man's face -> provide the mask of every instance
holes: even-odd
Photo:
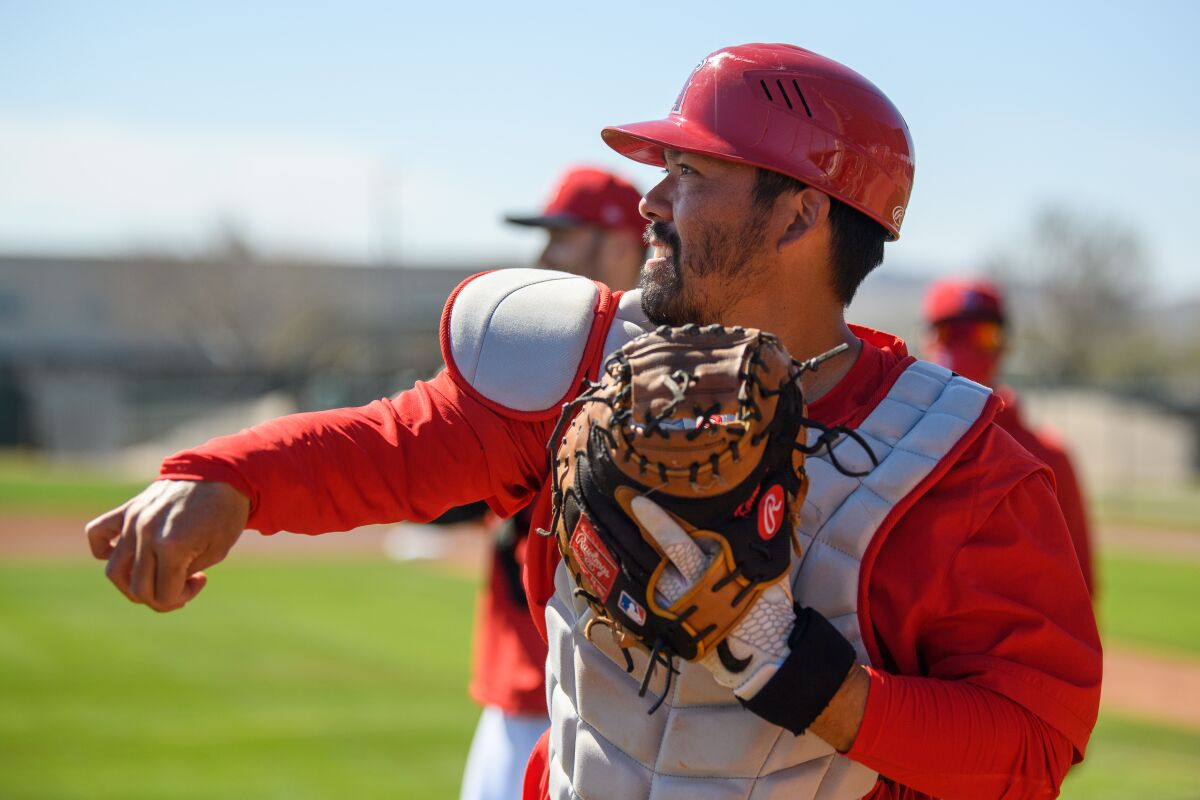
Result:
[[[643,309],[654,324],[719,323],[730,324],[725,313],[738,299],[763,288],[761,278],[770,259],[770,249],[764,239],[771,210],[754,203],[755,168],[704,156],[667,150],[665,176],[643,199],[640,212],[652,221],[647,229],[647,242],[653,250],[640,275]]]
[[[547,229],[548,238],[547,243],[538,261],[538,267],[559,270],[597,280],[596,270],[605,232],[595,227],[580,226],[571,228],[557,228]]]

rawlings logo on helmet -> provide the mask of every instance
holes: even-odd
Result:
[[[899,228],[903,220],[905,213],[905,208],[902,206],[896,206],[892,212],[892,220],[896,227]]]

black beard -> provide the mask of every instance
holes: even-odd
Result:
[[[712,275],[723,280],[724,288],[721,295],[716,297],[695,296],[686,282],[680,265],[685,263],[682,244],[676,231],[665,222],[653,222],[647,228],[646,237],[670,245],[671,255],[666,265],[655,271],[656,279],[651,281],[648,271],[643,270],[639,279],[643,312],[654,325],[680,326],[691,323],[704,324],[721,321],[721,308],[726,300],[745,294],[749,287],[747,281],[755,271],[749,261],[762,247],[762,239],[767,224],[768,210],[755,206],[752,214],[738,230],[708,229],[701,234],[697,245],[688,247],[688,273],[697,277]]]
[[[664,222],[653,222],[647,226],[646,239],[663,242],[670,247],[671,255],[665,268],[669,270],[666,280],[651,282],[647,269],[639,275],[639,287],[642,292],[641,301],[643,312],[654,325],[680,326],[699,317],[697,311],[683,301],[683,278],[679,266],[682,253],[682,244],[676,232]],[[659,268],[660,276],[665,269]]]

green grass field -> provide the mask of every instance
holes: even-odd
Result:
[[[1146,648],[1166,650],[1200,658],[1200,562],[1141,556],[1121,553],[1101,553],[1098,617],[1106,640]]]
[[[86,467],[51,464],[32,455],[12,452],[0,452],[0,512],[7,514],[52,515],[74,515],[90,517],[121,503],[141,490],[154,475],[147,476],[146,480],[136,481],[117,477],[97,467]]]
[[[0,565],[0,798],[454,798],[477,711],[465,695],[474,581],[380,561],[318,564],[292,561],[230,564],[217,569],[205,594],[184,611],[161,616],[130,604],[106,583],[97,564]]]
[[[369,559],[324,561],[235,559],[217,568],[205,593],[183,612],[160,616],[126,602],[103,578],[100,565],[82,560],[0,562],[0,798],[415,798],[454,798],[477,711],[465,694],[475,581],[426,568]],[[1086,762],[1069,775],[1063,795],[1071,800],[1181,800],[1200,796],[1200,734],[1105,714],[1096,729]],[[1111,552],[1102,554],[1100,618],[1107,642],[1200,656],[1200,570],[1198,563]],[[0,513],[91,516],[125,500],[143,486],[98,473],[54,469],[22,457],[0,456]],[[1177,496],[1167,516],[1184,523],[1193,518],[1193,500]]]
[[[1168,728],[1109,714],[1103,713],[1093,734],[1086,760],[1068,773],[1061,796],[1067,800],[1196,800],[1200,792],[1200,733]]]
[[[129,604],[104,581],[99,565],[82,561],[0,564],[0,798],[437,798],[454,797],[477,711],[465,695],[474,581],[425,568],[373,560],[261,561],[249,559],[217,567],[206,593],[184,611],[161,616]],[[1105,715],[1093,739],[1087,762],[1071,774],[1063,794],[1069,798],[1183,798],[1200,796],[1200,735]],[[1146,619],[1162,616],[1162,604],[1176,602],[1175,591],[1200,587],[1200,568],[1113,557],[1103,560],[1110,639],[1200,652],[1200,636],[1177,629],[1141,635]]]

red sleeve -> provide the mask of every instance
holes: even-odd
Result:
[[[1072,760],[1073,747],[1066,737],[1012,701],[971,683],[889,675],[871,669],[871,683],[866,715],[850,755],[895,783],[870,796],[874,799],[914,797],[905,787],[936,797],[973,798],[1054,798]]]
[[[428,521],[454,506],[485,499],[498,514],[508,517],[529,501],[549,468],[546,444],[554,420],[532,422],[509,419],[466,394],[444,372],[430,382],[421,382],[394,398],[378,400],[366,406],[286,416],[171,456],[161,465],[160,478],[221,481],[231,484],[252,499],[248,527],[269,534],[283,529],[301,534],[348,530],[361,525],[405,520]]]
[[[1072,762],[1081,759],[1098,712],[1102,655],[1091,607],[1047,472],[1041,468],[1021,480],[994,505],[941,571],[936,584],[928,584],[906,553],[907,577],[894,583],[889,598],[904,604],[891,621],[884,609],[875,624],[898,627],[888,649],[907,678],[874,671],[864,719],[850,755],[901,785],[932,795],[962,798],[1053,797]],[[970,482],[970,473],[960,487],[950,480],[949,491],[966,491],[964,512],[991,505]],[[919,517],[912,521],[938,535],[937,527]],[[927,551],[937,550],[937,543],[927,539]],[[888,645],[887,630],[880,630],[880,638]]]

